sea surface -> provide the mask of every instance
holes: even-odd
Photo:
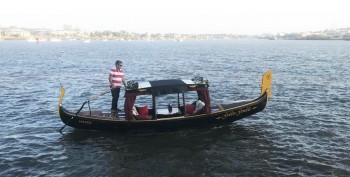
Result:
[[[232,176],[350,176],[350,41],[236,40],[219,41],[149,41],[93,41],[89,44],[78,41],[47,42],[33,43],[22,41],[0,41],[0,176],[51,176],[55,177],[96,176],[209,176],[213,177]],[[201,76],[209,80],[212,102],[220,103],[244,99],[256,98],[259,94],[262,74],[270,68],[273,72],[272,96],[266,110],[228,125],[209,128],[186,130],[176,132],[139,134],[79,130],[66,126],[62,134],[57,131],[64,125],[57,115],[57,107],[60,84],[66,88],[66,94],[63,101],[64,106],[72,111],[77,111],[83,102],[108,88],[108,72],[117,58],[123,60],[126,79],[139,81],[175,78],[190,79],[195,76]],[[92,108],[106,111],[110,109],[111,95],[107,94],[90,103]],[[123,105],[123,97],[118,104]]]

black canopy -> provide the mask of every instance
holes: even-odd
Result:
[[[178,93],[182,93],[187,91],[187,84],[181,80],[175,79],[171,79],[173,80],[162,80],[152,81],[148,82],[151,84],[151,93],[153,96],[157,96],[165,94]]]
[[[136,96],[141,95],[150,94],[154,97],[161,95],[167,94],[180,93],[184,93],[188,91],[197,91],[198,96],[200,97],[205,104],[204,111],[206,113],[211,113],[210,106],[210,98],[208,88],[208,84],[206,83],[202,84],[198,84],[191,81],[176,79],[171,79],[169,80],[159,80],[146,82],[139,84],[137,89],[131,90],[126,90],[124,108],[127,119],[134,117],[132,110],[136,100]],[[155,105],[153,105],[153,109],[155,109]]]

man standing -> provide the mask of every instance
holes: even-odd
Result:
[[[123,62],[121,60],[117,60],[115,63],[115,67],[111,69],[109,76],[109,81],[111,85],[112,101],[111,113],[115,113],[122,110],[118,109],[118,101],[121,87],[122,83],[126,89],[126,83],[124,77],[124,72],[122,69]]]

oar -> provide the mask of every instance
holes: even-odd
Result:
[[[62,133],[62,131],[65,127],[65,126],[71,122],[80,112],[86,103],[87,103],[98,98],[98,97],[103,95],[109,92],[110,90],[110,88],[106,90],[101,92],[98,94],[92,97],[88,100],[84,102],[80,108],[76,113],[75,115],[70,118],[72,119],[68,119],[70,120],[66,123],[65,124],[65,125],[58,131]]]
[[[92,97],[87,101],[91,101],[97,99],[98,97],[110,92],[111,88],[107,89]]]

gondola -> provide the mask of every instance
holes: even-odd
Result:
[[[101,111],[91,110],[89,106],[87,111],[82,111],[84,107],[90,100],[86,101],[77,112],[69,111],[63,107],[62,103],[65,90],[62,86],[59,92],[61,92],[58,107],[58,114],[64,124],[77,129],[119,131],[173,131],[175,130],[217,125],[228,124],[262,111],[266,106],[269,100],[271,93],[272,75],[272,71],[270,70],[263,74],[261,86],[261,94],[255,99],[236,101],[228,103],[211,103],[209,92],[209,82],[200,77],[189,80],[172,79],[166,80],[161,80],[146,82],[141,82],[129,81],[125,90],[125,95],[124,110],[115,114],[109,113],[105,113]],[[201,98],[205,105],[199,113],[193,114],[194,105],[188,102],[190,93]],[[168,105],[159,105],[158,99],[171,94],[176,104]],[[149,97],[149,106],[139,105],[137,97]]]

